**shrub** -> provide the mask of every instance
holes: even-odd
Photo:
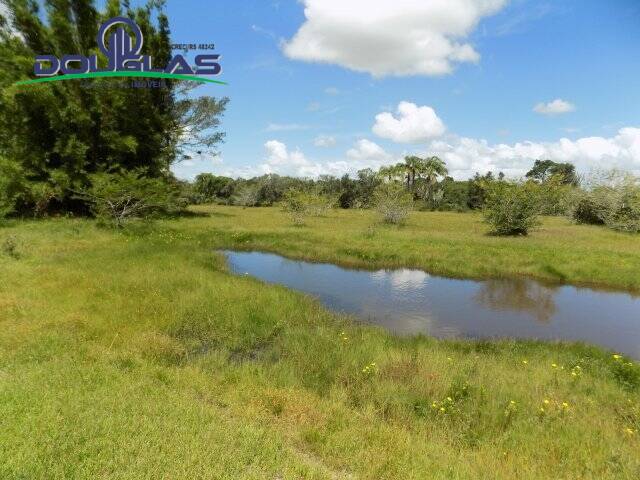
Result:
[[[610,228],[619,231],[634,233],[640,233],[640,179],[630,174],[625,174],[613,171],[606,174],[600,178],[593,180],[586,189],[575,193],[569,215],[578,223],[601,225],[605,225]]]
[[[296,226],[300,226],[304,225],[305,219],[310,213],[308,194],[295,190],[288,190],[283,197],[282,206],[283,211],[286,212]]]
[[[527,235],[530,229],[538,224],[538,216],[541,210],[538,186],[530,182],[522,183],[500,181],[488,184],[486,201],[484,211],[485,221],[492,226],[492,232],[498,235]]]
[[[2,243],[0,246],[0,251],[4,254],[16,260],[20,258],[20,254],[18,248],[18,242],[15,236],[10,235],[2,241]]]
[[[398,183],[386,183],[377,187],[374,193],[373,203],[376,209],[382,216],[384,223],[399,224],[403,223],[409,214],[413,209],[413,195],[406,191],[402,184]]]
[[[254,185],[244,185],[237,191],[232,199],[232,204],[234,205],[246,207],[253,207],[257,205],[259,201],[259,193],[258,188]]]
[[[572,193],[575,189],[574,185],[567,182],[564,176],[558,175],[553,175],[544,182],[539,184],[536,183],[539,192],[540,210],[540,215],[564,215],[567,211]]]
[[[296,225],[304,225],[304,219],[308,216],[325,216],[329,210],[333,208],[337,203],[337,199],[332,196],[306,192],[294,189],[289,189],[284,195],[282,201],[282,207]]]
[[[79,193],[79,197],[89,202],[92,213],[100,220],[111,222],[118,227],[122,227],[130,218],[150,218],[154,216],[172,214],[177,212],[185,207],[179,201],[179,189],[162,178],[146,178],[142,170],[114,174],[104,173],[90,175],[91,187]]]

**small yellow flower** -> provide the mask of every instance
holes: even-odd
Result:
[[[631,429],[633,428],[626,428],[625,427],[624,432],[629,435],[633,435],[635,434],[635,430]]]
[[[564,409],[568,409],[569,408],[569,404],[567,402],[563,402],[562,405],[562,406]]]
[[[452,402],[453,401],[451,397],[447,397],[447,401]]]
[[[528,364],[528,360],[524,359],[526,360],[522,360],[522,362],[525,366],[526,365]]]
[[[546,410],[542,407],[540,407],[539,411],[542,413],[546,412],[544,411]]]
[[[511,400],[510,403],[511,405],[515,405],[517,403],[515,401]]]
[[[544,399],[543,402],[546,406],[547,405],[551,402],[547,399]]]
[[[612,355],[612,358],[616,360],[620,360],[622,358],[621,355],[617,354],[613,354],[615,355]]]
[[[438,410],[443,413],[447,410],[443,407],[442,407]]]
[[[452,361],[453,359],[450,357],[447,358],[448,361]]]
[[[556,368],[559,366],[555,363],[552,363],[552,368]]]

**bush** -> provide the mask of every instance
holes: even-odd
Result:
[[[374,193],[373,202],[376,209],[382,216],[384,223],[399,224],[403,223],[409,214],[413,209],[413,195],[406,191],[402,184],[398,183],[386,183],[377,187]]]
[[[593,181],[586,189],[575,193],[569,215],[578,223],[600,225],[605,225],[610,228],[619,231],[634,233],[640,233],[640,179],[630,174],[625,174],[613,171],[606,174],[602,177]]]
[[[27,193],[27,182],[23,172],[19,165],[13,162],[0,158],[0,220],[16,212],[19,204],[25,200]]]
[[[488,184],[486,201],[484,211],[485,221],[492,226],[492,232],[498,235],[527,235],[531,228],[538,224],[538,216],[541,210],[540,193],[537,185],[529,182],[523,184],[503,181]]]
[[[295,225],[303,225],[306,217],[311,216],[322,216],[326,215],[328,211],[336,205],[337,201],[334,197],[330,196],[290,189],[283,195],[282,206],[283,210],[289,215]]]
[[[259,193],[258,188],[254,185],[247,184],[239,188],[232,198],[231,203],[234,205],[246,207],[253,207],[259,204]]]
[[[572,184],[567,183],[565,177],[558,175],[554,175],[541,184],[536,183],[539,192],[540,206],[540,215],[565,215],[569,206],[571,195],[575,188]]]
[[[282,205],[283,211],[286,212],[296,226],[300,226],[304,225],[305,219],[310,213],[308,198],[308,194],[295,190],[288,190],[283,197]]]
[[[90,175],[91,186],[77,196],[89,202],[92,213],[100,220],[111,222],[118,227],[122,227],[130,218],[149,218],[176,213],[185,207],[180,201],[180,192],[176,185],[172,185],[162,178],[146,178],[142,170],[114,174],[102,173]]]

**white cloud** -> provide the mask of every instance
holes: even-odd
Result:
[[[621,128],[617,135],[608,138],[600,137],[585,137],[573,141],[565,137],[555,142],[523,142],[512,144],[490,144],[485,140],[453,136],[445,140],[435,140],[429,144],[426,153],[440,156],[447,164],[452,176],[459,179],[467,179],[476,172],[485,173],[491,170],[495,173],[502,171],[509,177],[523,176],[537,159],[551,159],[555,161],[573,163],[580,172],[587,172],[593,169],[607,169],[616,168],[622,170],[640,172],[640,128]]]
[[[361,161],[365,160],[374,161],[382,161],[389,160],[391,157],[384,149],[375,143],[366,139],[362,139],[355,143],[353,148],[347,151],[347,157],[352,160]]]
[[[237,168],[226,168],[220,174],[233,177],[240,177],[247,178],[269,174],[289,175],[299,177],[317,177],[321,175],[341,176],[345,174],[355,175],[358,170],[369,168],[376,170],[382,166],[400,161],[401,160],[384,151],[380,146],[366,139],[357,141],[352,149],[348,150],[343,158],[321,162],[309,160],[301,150],[297,149],[292,151],[282,142],[273,139],[264,144],[266,155],[262,164]]]
[[[315,138],[314,143],[315,147],[327,148],[334,147],[337,143],[335,137],[328,135],[320,135]]]
[[[388,112],[377,114],[373,132],[381,138],[389,139],[398,143],[419,143],[442,136],[446,130],[445,125],[432,108],[427,106],[423,106],[419,107],[413,103],[405,102],[401,102],[398,107],[397,111],[398,117]]]
[[[534,112],[545,115],[557,115],[571,112],[575,111],[575,105],[567,101],[560,99],[556,99],[552,101],[547,103],[540,102],[533,109]]]
[[[296,124],[283,124],[271,123],[264,129],[268,132],[294,131],[301,130],[306,130],[310,128],[310,127],[306,125]]]
[[[509,0],[303,0],[306,20],[292,39],[282,45],[286,55],[293,59],[339,65],[357,71],[370,73],[375,76],[440,75],[452,73],[454,63],[479,62],[480,55],[471,44],[464,42],[482,18],[497,13]]]
[[[188,152],[187,157],[180,161],[175,163],[171,168],[173,172],[179,179],[192,180],[200,173],[213,173],[217,175],[223,174],[220,171],[220,167],[223,163],[223,159],[218,155],[202,154],[198,154],[195,152]]]

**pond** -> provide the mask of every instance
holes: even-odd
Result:
[[[283,285],[315,296],[330,309],[356,315],[361,321],[384,327],[399,335],[423,334],[440,338],[512,338],[550,340],[582,341],[598,345],[640,360],[640,298],[624,293],[608,292],[570,286],[550,286],[528,279],[487,280],[481,281],[449,279],[430,275],[422,271],[407,269],[368,271],[347,269],[329,264],[321,264],[290,260],[278,255],[255,252],[224,251],[233,272],[242,275],[247,274],[267,282]]]

